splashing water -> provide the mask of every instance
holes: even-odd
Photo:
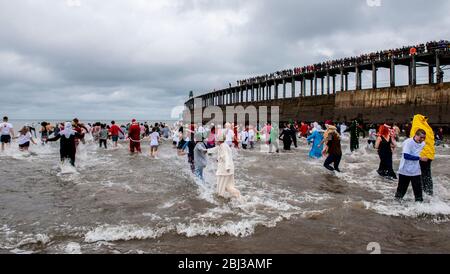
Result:
[[[251,151],[234,151],[236,171],[236,187],[242,192],[242,199],[223,199],[215,195],[216,182],[215,171],[217,165],[215,158],[211,157],[202,183],[191,173],[186,156],[179,157],[168,141],[160,146],[159,159],[150,159],[148,142],[143,142],[143,155],[129,155],[126,142],[121,142],[118,148],[100,149],[97,144],[88,139],[86,144],[80,144],[77,153],[76,167],[59,161],[59,144],[30,146],[30,153],[21,153],[14,144],[0,156],[0,167],[3,175],[0,196],[0,202],[5,206],[1,209],[0,234],[0,249],[15,253],[45,252],[56,253],[117,253],[202,252],[205,244],[210,252],[238,252],[243,249],[253,252],[301,252],[309,249],[319,251],[337,238],[344,238],[335,249],[351,251],[358,243],[358,237],[346,238],[357,234],[372,242],[365,233],[373,226],[360,224],[373,222],[392,229],[392,222],[412,235],[419,233],[413,228],[403,227],[403,219],[421,223],[429,232],[448,227],[450,220],[450,175],[446,162],[450,154],[448,147],[440,147],[433,168],[436,195],[419,204],[412,202],[410,192],[403,204],[396,203],[393,198],[397,184],[379,177],[376,171],[379,161],[375,150],[362,145],[360,150],[350,154],[347,144],[343,148],[345,152],[341,167],[344,173],[331,173],[323,168],[323,159],[311,160],[307,155],[310,148],[303,140],[299,141],[299,148],[292,153],[268,154],[268,147]],[[399,148],[394,157],[394,162],[399,165]],[[232,244],[223,245],[224,240]]]

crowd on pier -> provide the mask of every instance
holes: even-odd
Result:
[[[440,41],[433,41],[416,45],[406,46],[399,48],[379,51],[354,57],[349,57],[336,60],[332,60],[316,64],[279,71],[273,73],[255,77],[237,81],[237,86],[242,86],[261,83],[269,80],[273,80],[296,75],[317,72],[322,72],[327,70],[336,69],[343,67],[349,67],[358,64],[365,64],[375,62],[386,61],[392,58],[403,58],[418,54],[431,53],[438,51],[450,51],[450,42],[447,40],[442,40]]]

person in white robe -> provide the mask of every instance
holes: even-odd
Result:
[[[208,150],[208,154],[216,153],[218,162],[216,175],[217,179],[217,194],[222,197],[227,198],[227,193],[233,197],[239,199],[241,196],[239,190],[235,188],[234,169],[234,165],[232,157],[232,150],[230,146],[225,143],[225,136],[221,135],[217,137],[218,146],[214,148]]]

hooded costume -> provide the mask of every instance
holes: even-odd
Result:
[[[232,152],[231,147],[224,143],[222,144],[214,148],[208,150],[208,154],[217,153],[217,170],[216,174],[217,178],[217,194],[220,196],[225,197],[225,193],[228,192],[235,197],[238,198],[240,197],[240,192],[235,188],[234,169],[234,165],[232,157]],[[221,136],[218,136],[218,141],[223,142],[225,138],[222,134]]]
[[[315,122],[315,127],[312,134],[307,138],[308,143],[313,143],[309,155],[309,157],[313,158],[318,159],[322,157],[323,146],[323,142],[322,142],[324,138],[323,136],[323,132],[321,126],[316,123]]]
[[[410,137],[413,138],[418,129],[423,129],[426,133],[425,146],[420,155],[421,157],[425,157],[429,159],[427,162],[420,161],[420,165],[422,174],[421,176],[423,191],[429,195],[433,195],[433,184],[431,170],[431,164],[435,157],[435,137],[434,133],[432,129],[428,123],[428,118],[422,115],[415,115],[414,117],[410,134]]]
[[[64,161],[66,159],[70,159],[71,166],[75,166],[76,144],[76,139],[80,139],[84,136],[73,130],[71,122],[66,122],[63,130],[59,132],[59,134],[54,137],[46,140],[50,142],[60,140],[60,153],[61,161]]]
[[[428,123],[428,118],[422,115],[415,115],[413,121],[410,136],[412,139],[419,128],[426,132],[425,147],[421,153],[421,157],[425,157],[431,160],[435,160],[435,136],[433,130],[429,124]]]
[[[283,141],[284,150],[291,150],[292,138],[292,134],[290,128],[286,127],[285,127],[282,132],[280,136],[280,139],[284,140]]]
[[[278,142],[279,138],[279,132],[278,125],[274,124],[276,125],[270,126],[270,131],[268,140],[269,146],[269,152],[272,152],[272,147],[275,146],[277,154],[278,152],[279,154],[279,146]]]

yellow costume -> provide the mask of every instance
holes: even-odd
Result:
[[[431,160],[435,160],[435,137],[434,133],[432,129],[429,125],[428,122],[428,118],[422,115],[415,115],[413,121],[410,136],[412,138],[414,137],[417,130],[420,129],[424,130],[426,133],[426,138],[425,142],[426,144],[421,154],[421,157],[425,157]]]

